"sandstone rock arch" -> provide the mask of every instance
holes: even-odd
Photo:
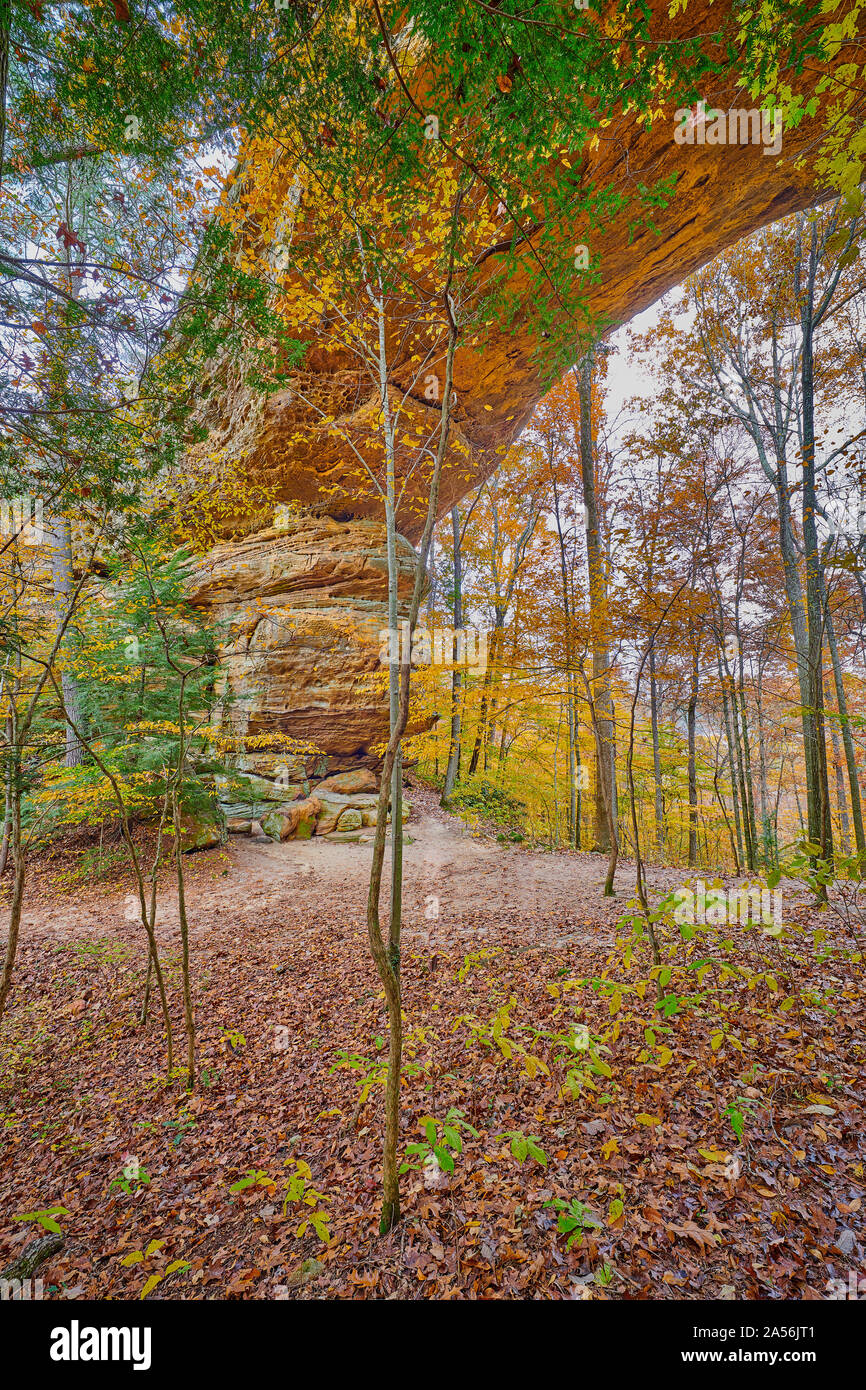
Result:
[[[298,729],[316,739],[337,767],[368,759],[387,724],[384,704],[371,699],[360,678],[378,665],[377,628],[385,625],[385,573],[382,565],[381,506],[371,490],[359,485],[356,462],[311,418],[291,385],[271,396],[258,396],[231,363],[220,362],[204,390],[198,416],[209,432],[204,450],[217,450],[268,486],[276,499],[300,510],[298,521],[280,532],[255,515],[234,519],[233,530],[250,531],[203,558],[193,582],[193,599],[233,622],[238,635],[228,654],[228,675],[253,729]],[[604,182],[628,191],[676,175],[674,196],[647,221],[632,227],[633,204],[594,234],[593,252],[600,256],[601,280],[591,289],[591,308],[603,330],[610,331],[626,322],[738,239],[791,212],[813,205],[827,196],[813,172],[823,127],[810,119],[784,134],[780,152],[770,154],[762,144],[677,143],[675,102],[667,102],[648,124],[619,111],[573,176],[586,184]],[[440,516],[495,468],[502,449],[520,434],[545,390],[528,334],[493,332],[482,349],[458,349],[454,377],[458,400],[454,429],[466,452],[446,461],[440,497]],[[312,342],[303,368],[305,392],[314,388],[339,418],[342,430],[361,441],[369,431],[376,390]],[[654,2],[654,21],[662,41],[710,32],[729,5],[697,0],[671,20],[666,0]],[[708,108],[725,111],[749,105],[734,69],[721,71],[703,94]],[[421,531],[421,498],[411,487],[397,522],[407,542],[405,560]],[[316,650],[296,633],[331,621],[335,637]],[[402,400],[412,379],[409,363],[397,360],[392,369],[392,389]],[[821,74],[808,64],[790,77],[795,91],[812,92]],[[354,623],[357,644],[350,662],[336,635]],[[409,408],[421,420],[439,407],[413,395]],[[293,171],[274,166],[287,195]],[[504,247],[493,241],[485,253],[495,259]],[[250,620],[267,606],[269,622]],[[567,228],[563,235],[574,241],[581,229]],[[299,602],[299,574],[307,586]]]

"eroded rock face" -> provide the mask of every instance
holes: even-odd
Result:
[[[278,500],[318,513],[282,532],[265,524],[262,513],[230,518],[233,533],[252,532],[245,539],[218,547],[197,566],[193,597],[232,629],[225,646],[227,678],[249,733],[281,729],[321,747],[337,767],[370,760],[370,749],[387,731],[386,700],[364,684],[378,666],[378,631],[385,626],[385,568],[381,501],[358,466],[358,453],[368,454],[377,432],[377,389],[363,370],[313,336],[303,368],[275,395],[257,394],[235,362],[219,360],[203,389],[197,419],[210,433],[189,461],[218,456]],[[600,281],[590,289],[590,309],[607,331],[622,324],[743,235],[821,199],[809,164],[820,141],[821,127],[807,120],[783,135],[781,153],[769,153],[763,144],[686,144],[675,141],[677,103],[664,103],[648,122],[622,111],[604,128],[578,168],[552,171],[580,188],[607,186],[627,195],[676,175],[675,193],[652,217],[633,198],[605,225],[593,230],[578,225],[562,227],[564,248],[583,242],[600,262]],[[535,345],[517,315],[513,331],[491,331],[482,347],[459,347],[455,370],[454,446],[446,457],[439,502],[440,516],[493,470],[504,448],[521,433],[548,384],[535,360]],[[733,0],[694,0],[672,19],[667,0],[652,0],[654,32],[661,43],[715,32]],[[415,391],[406,399],[415,368],[398,347],[391,362],[392,395],[405,409],[405,437],[434,434],[440,406]],[[427,500],[426,477],[416,468],[405,489],[397,524],[410,541],[420,537]],[[741,109],[751,102],[730,68],[709,81],[700,95],[710,109]],[[296,174],[275,148],[270,198],[286,197]],[[492,267],[504,255],[512,230],[503,216],[501,242],[493,241],[484,253]],[[813,91],[818,74],[787,72],[795,91]],[[407,541],[401,544],[404,596],[411,581],[413,551]],[[415,457],[413,449],[399,442],[397,468],[402,480]],[[339,422],[339,436],[320,422],[321,412]],[[514,286],[530,282],[518,267]],[[429,370],[443,370],[434,355]]]
[[[387,571],[383,524],[368,520],[341,522],[328,518],[299,517],[279,528],[273,527],[219,547],[198,561],[190,575],[189,592],[192,603],[207,610],[219,626],[224,676],[233,698],[231,725],[244,736],[282,730],[298,741],[312,743],[320,755],[311,765],[287,766],[285,755],[250,753],[243,760],[247,786],[219,788],[233,818],[257,819],[264,806],[309,793],[309,770],[322,775],[348,761],[350,766],[374,759],[371,746],[388,738],[387,700],[380,687],[386,669],[379,663],[380,631],[387,627]],[[399,545],[401,607],[414,582],[416,555],[407,541]]]

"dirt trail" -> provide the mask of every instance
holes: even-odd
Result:
[[[607,857],[596,854],[547,853],[474,835],[461,819],[442,810],[435,795],[423,788],[407,791],[413,810],[404,848],[404,892],[407,926],[441,919],[493,912],[514,918],[516,923],[529,917],[560,914],[614,921],[633,891],[634,865],[624,862],[617,878],[617,899],[605,901],[601,896],[607,865]],[[266,846],[240,839],[231,853],[237,871],[266,883],[269,890],[290,876],[302,893],[332,902],[336,897],[361,912],[365,901],[373,844],[336,843],[317,839]],[[683,880],[678,870],[651,870],[650,886],[663,892]],[[390,851],[386,849],[386,868],[390,860]]]
[[[474,835],[462,820],[441,810],[434,792],[416,787],[406,792],[413,808],[404,849],[404,919],[407,944],[433,944],[439,934],[483,938],[487,931],[481,919],[495,913],[500,925],[519,933],[526,950],[537,944],[604,937],[634,892],[634,865],[622,859],[617,876],[617,897],[612,900],[601,897],[607,863],[605,856],[588,853],[549,853]],[[331,917],[338,912],[355,921],[363,920],[372,851],[372,831],[370,841],[335,843],[322,838],[263,845],[244,837],[231,837],[227,849],[190,856],[187,862],[189,916],[193,933],[229,922],[242,929],[245,916],[269,910],[287,916],[294,907]],[[46,893],[44,886],[23,916],[25,933],[65,938],[134,929],[138,919],[137,896],[105,885],[73,893]],[[158,928],[169,938],[177,931],[176,895],[167,872],[159,897]],[[660,895],[686,880],[683,869],[648,869],[650,895]]]

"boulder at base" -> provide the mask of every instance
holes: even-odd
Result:
[[[314,832],[317,818],[322,809],[322,803],[315,797],[311,797],[306,800],[286,805],[270,813],[262,822],[262,831],[273,839],[283,841],[293,838],[310,838]]]
[[[347,796],[360,793],[374,793],[378,791],[378,783],[375,774],[367,768],[360,768],[331,775],[318,784],[315,789],[315,794],[326,793],[334,793]]]
[[[226,821],[226,827],[229,834],[248,834],[251,832],[252,820],[236,817],[228,817]]]
[[[184,853],[215,847],[223,842],[225,822],[221,812],[214,806],[195,812],[189,811],[182,813],[180,822],[181,828],[181,847]]]
[[[362,826],[375,826],[378,796],[370,793],[357,793],[350,795],[342,795],[330,792],[321,794],[317,788],[316,796],[322,803],[323,809],[316,826],[316,835],[321,836],[326,835],[336,830],[338,825],[341,831],[348,829],[344,823],[343,818],[347,811],[353,810],[360,813]],[[403,821],[408,820],[411,808],[408,802],[403,801]]]
[[[376,804],[379,799],[374,797],[372,806],[368,807],[362,808],[362,824],[366,827],[375,827],[377,818],[377,808]],[[403,798],[401,804],[402,810],[402,814],[401,818],[404,823],[408,822],[411,812],[411,804]],[[390,811],[385,821],[390,825]]]
[[[321,793],[317,788],[316,796],[323,807],[316,826],[316,835],[322,836],[335,830],[342,815],[349,810],[363,811],[375,805],[377,798],[370,793],[356,793],[352,795],[344,795],[333,792]]]
[[[228,818],[235,820],[262,820],[276,806],[304,798],[309,792],[309,782],[290,782],[283,775],[275,780],[244,772],[233,771],[228,775],[216,776],[214,781],[218,797]]]

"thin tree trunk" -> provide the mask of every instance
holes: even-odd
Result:
[[[696,762],[696,713],[698,694],[698,656],[696,648],[693,654],[693,660],[690,693],[687,708],[688,768],[688,802],[689,806],[688,859],[689,866],[693,867],[697,865],[697,785]]]
[[[820,824],[820,792],[815,771],[814,749],[816,738],[814,709],[811,702],[809,638],[806,611],[794,537],[786,463],[781,459],[776,490],[780,551],[782,559],[789,618],[796,660],[801,707],[800,712],[806,774],[806,788],[808,837],[812,838],[812,829]]]
[[[10,992],[18,942],[26,869],[26,858],[21,832],[21,782],[22,754],[40,700],[48,682],[52,683],[65,715],[62,693],[56,682],[53,669],[84,582],[83,578],[69,594],[64,611],[60,614],[53,642],[27,702],[23,717],[19,715],[15,701],[20,687],[21,651],[15,652],[18,668],[13,692],[10,696],[10,714],[12,773],[11,777],[12,823],[11,837],[14,877],[9,926],[0,989],[0,1021]]]
[[[0,843],[0,877],[4,874],[8,863],[11,832],[11,762],[6,767],[4,798],[4,814],[2,843]]]
[[[651,647],[649,656],[651,725],[652,735],[655,815],[656,827],[656,849],[661,860],[665,857],[665,833],[659,735],[656,671],[654,647]]]
[[[765,866],[772,867],[775,863],[777,858],[775,841],[773,835],[769,809],[766,767],[766,754],[763,718],[762,689],[763,669],[759,661],[756,688],[756,708],[758,735],[759,763],[759,784],[761,808],[763,859]]]
[[[737,845],[737,859],[738,865],[742,863],[744,858],[742,830],[740,816],[734,746],[725,679],[720,658],[718,664],[719,679],[721,687],[723,711],[731,781],[732,803]]]
[[[597,715],[590,682],[581,665],[582,674],[595,742],[597,767],[601,770],[601,778],[598,790],[606,819],[609,836],[608,867],[603,892],[604,896],[614,896],[614,884],[619,852],[618,820],[614,798],[615,792],[610,775],[610,764],[604,753],[600,721]]]
[[[593,701],[597,726],[595,784],[595,817],[593,850],[611,853],[616,836],[611,834],[611,816],[616,821],[615,747],[610,677],[610,656],[606,641],[607,619],[607,588],[600,533],[594,457],[592,443],[591,393],[592,379],[592,354],[588,353],[579,369],[580,419],[580,460],[585,520],[592,650]],[[605,787],[610,784],[610,798],[606,797]]]
[[[189,932],[185,900],[185,886],[182,853],[182,831],[179,800],[186,757],[185,708],[184,710],[186,677],[182,675],[180,683],[178,714],[179,735],[178,752],[178,762],[172,792],[172,819],[175,843],[175,859],[179,923],[182,947],[182,973],[185,1027],[187,1038],[187,1084],[189,1091],[195,1087],[195,1024],[191,990]]]
[[[575,830],[573,847],[577,850],[582,849],[582,832],[581,828],[582,812],[582,791],[583,769],[580,752],[578,706],[574,675],[572,675],[571,703],[572,709],[572,726],[574,730],[574,745],[575,783],[576,787],[574,820]]]
[[[841,747],[836,725],[831,713],[829,724],[832,745],[836,795],[840,832],[840,847],[843,855],[848,855],[850,850],[849,822],[842,762],[842,756]],[[825,686],[825,708],[830,708],[829,693]]]
[[[558,785],[558,751],[562,720],[562,703],[560,699],[557,727],[553,750],[553,801],[555,832],[555,841],[557,848],[559,844]]]
[[[60,614],[60,621],[71,600],[73,585],[71,539],[68,520],[60,515],[54,522],[51,552],[54,598]],[[60,672],[65,706],[77,727],[82,723],[77,682],[65,668]],[[72,768],[82,762],[83,752],[81,742],[74,733],[73,724],[67,719],[65,726],[65,765]]]
[[[569,795],[568,808],[568,840],[572,848],[580,848],[580,794],[578,782],[579,751],[577,745],[577,711],[574,686],[575,682],[573,651],[572,609],[566,548],[560,511],[558,487],[554,476],[553,481],[554,513],[559,544],[560,570],[565,631],[566,685],[566,703],[568,743]]]
[[[752,835],[751,823],[748,807],[748,799],[742,747],[740,735],[738,701],[735,680],[732,674],[729,678],[730,707],[733,738],[741,805],[746,867],[752,873],[756,867],[755,847]]]
[[[800,287],[802,434],[802,523],[806,570],[806,614],[808,633],[807,703],[811,716],[810,736],[806,746],[807,778],[815,790],[810,805],[809,835],[812,841],[820,845],[821,858],[831,863],[833,852],[823,706],[823,601],[824,585],[817,530],[817,498],[815,474],[813,323],[815,278],[817,271],[817,229],[812,223],[808,230],[809,246],[806,261],[806,286]],[[826,898],[826,890],[822,888],[818,896]]]
[[[458,774],[461,739],[461,713],[462,671],[456,663],[451,675],[451,712],[449,752],[441,802],[446,805],[453,793]],[[454,582],[453,625],[455,632],[462,629],[462,561],[459,510],[456,506],[451,509],[451,515],[454,561]]]
[[[718,765],[715,765],[713,775],[714,789],[725,823],[732,851],[735,872],[738,876],[740,872],[740,862],[736,843],[718,781],[719,771]]]
[[[167,780],[161,815],[157,831],[156,843],[150,879],[150,899],[148,911],[148,919],[150,926],[149,939],[155,941],[155,933],[157,898],[157,881],[162,841],[170,796],[168,784]],[[147,1022],[154,961],[153,954],[149,946],[147,971],[139,1024],[143,1025]]]
[[[93,742],[88,740],[79,726],[73,729],[77,738],[95,764],[111,784],[118,808],[122,836],[127,846],[134,869],[139,902],[140,918],[146,934],[158,987],[166,1035],[167,1058],[166,1063],[167,1074],[170,1078],[173,1069],[173,1035],[164,976],[159,959],[154,924],[148,914],[143,873],[133,838],[126,808],[120,787],[116,778],[97,752]],[[49,665],[48,674],[67,720],[72,718],[63,701],[62,691]]]
[[[389,780],[391,820],[391,881],[387,963],[376,960],[385,990],[389,1029],[389,1048],[385,1100],[385,1133],[383,1151],[383,1202],[379,1229],[384,1235],[400,1220],[400,1206],[397,1152],[399,1140],[399,1096],[402,1068],[402,1014],[400,968],[400,920],[402,825],[399,798],[402,780],[399,738],[399,682],[405,653],[400,652],[400,666],[391,661],[389,668],[389,748],[396,738],[391,754],[391,765],[383,768],[383,781]],[[381,290],[378,304],[379,332],[380,402],[383,413],[387,476],[385,501],[389,624],[392,632],[398,632],[398,573],[396,553],[395,476],[395,444],[390,409],[384,307]],[[420,563],[426,565],[426,555]]]
[[[484,676],[477,729],[468,771],[471,777],[477,770],[480,756],[487,744],[489,714],[491,707],[494,673],[497,666],[504,616],[497,609],[489,647],[488,662]]]
[[[836,698],[847,770],[856,850],[860,854],[866,850],[861,799],[854,744],[842,671],[832,616],[825,602],[825,629],[833,672]]]
[[[741,646],[738,666],[739,688],[739,704],[742,735],[744,782],[746,801],[745,805],[749,828],[749,840],[752,846],[752,869],[757,868],[757,834],[748,721],[745,691],[744,668]]]
[[[2,977],[0,981],[0,1021],[2,1019],[11,987],[20,929],[26,872],[26,856],[22,845],[20,759],[16,751],[16,761],[13,771],[11,790],[11,846],[14,877],[7,938]]]
[[[399,849],[402,845],[400,742],[408,721],[411,665],[409,652],[401,653],[399,681],[390,680],[390,732],[383,762],[367,904],[367,924],[369,947],[385,992],[389,1031],[388,1069],[385,1094],[385,1130],[383,1150],[382,1206],[379,1227],[381,1234],[387,1234],[400,1220],[398,1152],[402,1063],[402,1011],[400,970],[401,892]],[[451,309],[450,276],[443,295],[449,327],[444,390],[439,436],[429,494],[427,515],[409,610],[408,633],[410,642],[420,607],[423,581],[435,524],[442,464],[448,440],[457,330]],[[378,302],[371,296],[379,318],[379,386],[383,419],[387,476],[385,513],[388,558],[389,620],[396,631],[397,585],[395,495],[395,450],[390,405],[384,305],[381,289]],[[385,847],[387,806],[390,799],[393,835],[391,911],[387,941],[383,938],[379,907]]]

